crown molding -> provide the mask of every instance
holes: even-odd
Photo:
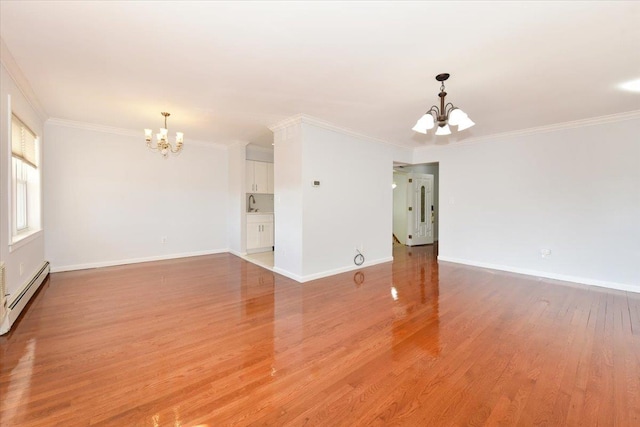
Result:
[[[275,132],[280,130],[297,124],[301,124],[303,116],[302,114],[299,114],[286,118],[273,124],[268,126],[271,131],[275,133]]]
[[[108,126],[90,123],[58,118],[52,117],[47,120],[46,124],[67,127],[76,129],[92,131],[124,136],[140,136],[144,134],[142,132],[129,129],[112,127]]]
[[[612,123],[640,118],[640,109],[632,111],[597,117],[554,124],[501,133],[455,141],[446,145],[430,147],[418,147],[414,150],[421,150],[432,148],[440,148],[466,145],[470,143],[490,142],[499,139],[518,137],[545,133],[563,130],[574,129],[591,126]]]
[[[50,117],[39,101],[28,80],[15,60],[3,39],[0,36],[0,61],[16,84],[19,90],[36,113],[43,123]]]
[[[91,131],[123,136],[138,137],[142,139],[144,135],[141,131],[135,130],[108,126],[90,123],[52,117],[47,120],[46,124]],[[226,144],[185,138],[184,143],[190,145],[207,147],[212,148],[217,148],[228,149],[235,141]]]
[[[245,141],[233,140],[229,145],[229,146],[240,147],[245,147],[251,143],[249,141]]]
[[[386,145],[396,149],[401,148],[399,149],[411,150],[411,148],[397,144],[381,139],[367,135],[345,128],[337,126],[323,120],[304,114],[298,114],[268,126],[272,133],[287,127],[299,124],[307,124],[348,135],[356,138],[365,139]]]

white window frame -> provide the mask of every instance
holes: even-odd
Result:
[[[9,96],[8,121],[7,131],[8,141],[7,148],[8,160],[7,171],[8,200],[11,210],[8,216],[9,248],[9,252],[12,252],[37,238],[42,235],[42,177],[40,149],[41,139],[18,115],[11,111],[11,100]],[[17,190],[16,173],[16,168],[14,165],[14,157],[12,153],[12,128],[14,115],[35,136],[38,161],[38,168],[29,167],[27,163],[22,161],[26,168],[33,169],[32,173],[26,172],[27,177],[26,208],[27,227],[20,230],[17,229],[17,207],[16,194]],[[28,186],[35,187],[37,194],[30,194]]]

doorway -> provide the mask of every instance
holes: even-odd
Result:
[[[433,163],[414,165],[394,165],[393,182],[393,228],[394,242],[409,246],[438,243],[439,208],[439,163]]]

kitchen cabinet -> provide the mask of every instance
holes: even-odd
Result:
[[[248,214],[246,224],[246,246],[247,252],[262,252],[272,250],[274,243],[274,237],[273,214]]]
[[[246,193],[252,193],[273,194],[273,164],[264,162],[250,160],[246,160]]]

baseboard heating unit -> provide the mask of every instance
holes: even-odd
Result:
[[[0,308],[0,335],[7,333],[11,327],[31,298],[42,284],[49,273],[50,269],[49,261],[45,261],[41,268],[22,288],[22,289],[13,296],[7,297],[3,295],[4,299],[4,303]]]

